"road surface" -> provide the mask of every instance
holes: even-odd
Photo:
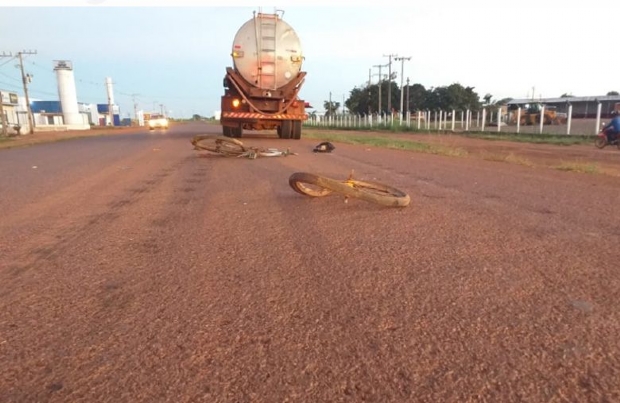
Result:
[[[281,158],[229,159],[193,150],[190,139],[198,133],[220,133],[217,126],[186,124],[168,130],[75,140],[0,151],[0,402],[456,402],[612,402],[620,400],[620,273],[618,264],[620,185],[617,178],[527,167],[505,163],[338,144],[333,154],[312,154],[316,140],[285,141],[274,138],[243,138],[244,144],[281,148],[289,146],[300,155]],[[357,179],[376,179],[407,191],[412,203],[406,208],[388,208],[334,195],[312,200],[296,193],[288,186],[288,176],[300,170],[344,179],[353,168]]]

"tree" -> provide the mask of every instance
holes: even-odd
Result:
[[[560,98],[567,98],[574,97],[573,95],[568,93],[565,93],[561,95]]]
[[[345,106],[353,113],[365,115],[369,113],[374,113],[378,111],[382,113],[388,113],[387,107],[388,105],[388,90],[390,83],[384,80],[381,84],[381,107],[382,111],[379,111],[379,85],[375,84],[370,86],[361,87],[357,87],[352,90],[349,97],[345,102]],[[400,109],[400,89],[396,82],[391,82],[391,98],[392,108],[396,110]],[[403,103],[403,108],[406,106]]]
[[[620,95],[620,93],[619,93],[616,91],[610,91],[605,95],[610,96],[616,96]]]
[[[474,87],[464,87],[457,82],[447,86],[426,89],[422,84],[416,83],[408,86],[409,111],[428,110],[470,110],[475,111],[480,110],[481,104],[479,95],[474,91]],[[379,110],[378,99],[379,84],[370,85],[362,85],[351,90],[349,98],[344,102],[348,109],[353,113],[364,115],[371,113],[375,113]],[[392,105],[395,110],[400,109],[400,96],[401,90],[396,83],[392,81]],[[387,101],[389,81],[383,81],[381,88],[381,105],[382,113],[387,113]],[[403,110],[407,106],[407,100],[403,99]],[[325,109],[329,110],[328,106],[329,102],[325,102]],[[402,89],[407,95],[407,85]],[[511,99],[508,98],[497,102],[503,102]]]
[[[392,112],[388,110],[388,90],[391,85],[391,103],[392,109],[396,111],[400,109],[400,89],[395,81],[384,81],[381,88],[382,94],[382,108],[385,113],[389,114]],[[405,108],[404,100],[403,102],[403,108]]]
[[[424,110],[427,95],[427,91],[423,85],[416,83],[408,87],[409,91],[407,93],[407,87],[404,88],[405,94],[409,93],[409,110],[413,111],[420,110]],[[405,105],[403,106],[406,110],[407,101],[405,98]]]
[[[340,102],[331,102],[331,104],[330,105],[330,101],[324,101],[324,106],[325,112],[326,110],[325,116],[330,116],[335,115],[340,106]]]
[[[349,98],[345,101],[345,105],[349,110],[352,113],[365,115],[366,114],[373,109],[372,98],[373,100],[373,93],[376,94],[378,86],[374,85],[375,86],[358,87],[354,88],[350,93]]]
[[[478,110],[480,107],[479,95],[475,92],[473,87],[464,87],[458,83],[454,83],[449,86],[438,87],[433,89],[427,94],[426,109],[441,110],[447,111],[452,110],[464,110],[468,109],[473,110]]]
[[[485,102],[484,101],[485,105],[489,105],[491,104],[492,96],[491,94],[487,93],[483,98]]]

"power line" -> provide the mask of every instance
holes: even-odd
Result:
[[[88,84],[93,86],[100,87],[101,85],[100,83],[96,83],[92,81],[83,80],[79,78],[76,78],[76,82],[77,81],[84,84]]]
[[[57,96],[58,94],[53,93],[44,91],[36,90],[30,90],[31,93],[40,94],[51,96]]]
[[[54,73],[51,69],[44,67],[41,65],[33,61],[31,61],[30,64],[31,64],[39,69],[47,72],[51,74],[55,74]]]
[[[21,82],[21,80],[17,78],[11,76],[3,72],[0,72],[0,74],[12,80],[19,82]]]
[[[4,63],[0,64],[0,68],[1,67],[9,63],[14,59],[16,58],[14,56],[12,57],[6,61]],[[0,55],[0,57],[7,57],[4,54],[2,55]]]
[[[0,81],[0,84],[4,85],[17,89],[22,89],[17,85],[13,84]]]

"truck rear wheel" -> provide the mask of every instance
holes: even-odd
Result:
[[[291,138],[299,140],[301,138],[302,126],[302,122],[298,120],[294,120],[296,121],[292,121],[292,134]]]
[[[241,138],[243,133],[243,128],[241,127],[235,127],[237,128],[232,128],[232,137],[237,138]]]
[[[232,137],[232,128],[227,126],[223,126],[222,129],[223,136],[228,137]]]
[[[289,139],[291,138],[292,130],[292,121],[290,120],[283,120],[281,124],[280,131],[280,138],[285,139]]]

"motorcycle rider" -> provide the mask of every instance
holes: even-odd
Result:
[[[615,110],[611,112],[612,118],[611,120],[603,129],[607,137],[607,141],[611,144],[617,137],[620,133],[620,114]]]

